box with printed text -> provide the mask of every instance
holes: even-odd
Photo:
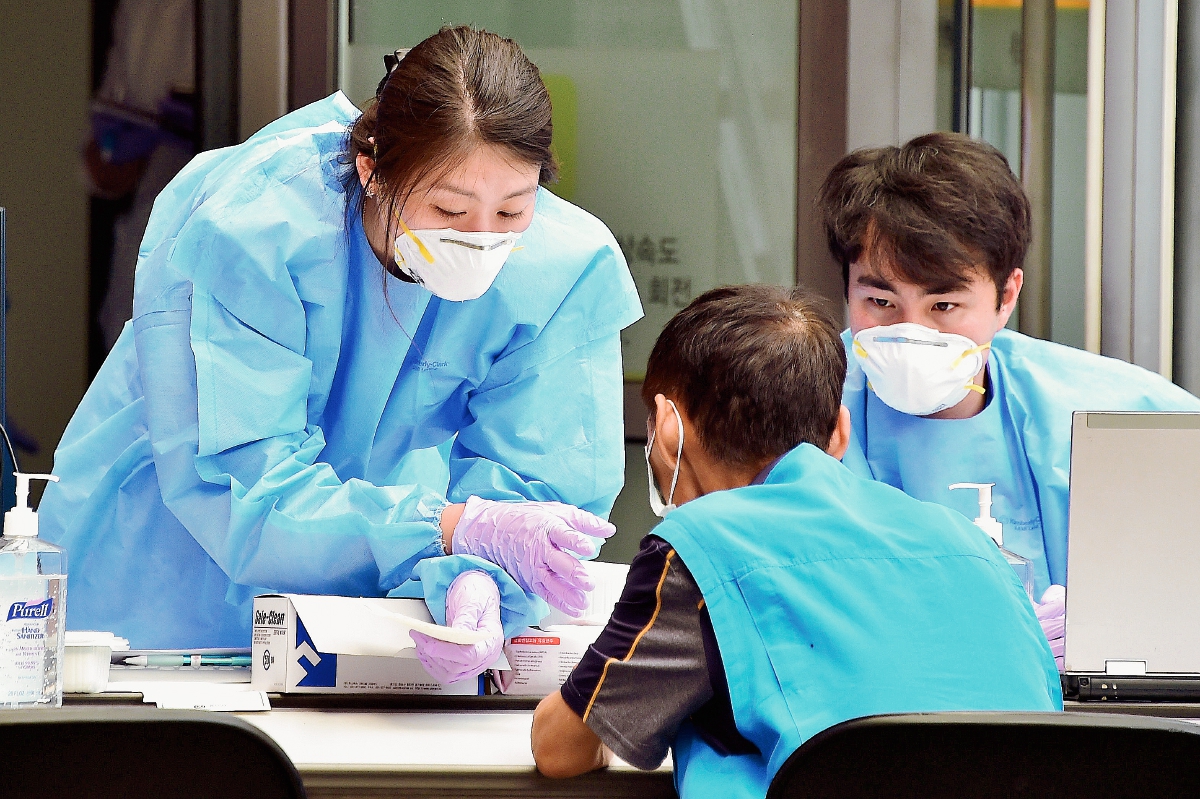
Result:
[[[558,625],[540,629],[531,627],[506,642],[504,653],[511,667],[511,671],[497,671],[495,681],[501,692],[507,695],[544,697],[557,690],[565,681],[589,647],[604,629],[600,626],[580,626]]]
[[[257,690],[285,693],[386,693],[460,695],[479,695],[481,681],[473,677],[444,687],[428,675],[417,659],[408,630],[415,629],[444,637],[463,633],[435,625],[422,600],[414,599],[358,598],[280,594],[255,597],[252,640],[252,686]],[[506,667],[508,663],[501,661],[495,667]]]
[[[587,596],[587,605],[579,618],[572,618],[555,610],[536,627],[531,627],[506,642],[504,652],[511,669],[507,671],[495,671],[495,684],[505,695],[544,697],[557,690],[603,631],[624,588],[629,566],[588,560],[584,565],[595,587]]]

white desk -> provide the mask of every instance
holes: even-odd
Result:
[[[312,799],[331,797],[432,797],[485,797],[489,799],[544,797],[675,797],[670,759],[654,772],[642,772],[619,760],[611,768],[568,780],[550,780],[537,773],[530,749],[531,703],[521,699],[518,709],[497,709],[492,697],[411,697],[317,696],[316,707],[278,707],[266,712],[232,714],[260,728],[278,743],[296,766]],[[145,681],[244,682],[249,675],[191,671],[131,672],[114,669],[108,695],[68,695],[66,702],[71,705],[140,704]],[[303,703],[314,697],[277,697],[276,704]],[[477,698],[482,709],[469,709]]]
[[[350,710],[279,709],[268,712],[235,714],[263,730],[281,746],[298,768],[310,797],[442,797],[451,796],[526,799],[531,796],[618,797],[675,797],[669,760],[656,772],[641,772],[620,761],[609,769],[570,780],[548,780],[537,773],[530,750],[531,711],[437,712]]]

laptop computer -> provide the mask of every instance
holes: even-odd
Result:
[[[1064,691],[1071,697],[1086,700],[1200,701],[1200,413],[1075,412],[1072,429]]]

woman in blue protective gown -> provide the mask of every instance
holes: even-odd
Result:
[[[377,96],[362,115],[340,92],[273,122],[242,145],[201,154],[159,195],[138,258],[134,315],[79,407],[55,454],[56,483],[40,504],[42,536],[65,547],[70,557],[70,627],[113,630],[140,648],[249,646],[252,596],[268,591],[382,596],[416,576],[435,617],[444,622],[447,585],[466,569],[484,570],[497,581],[504,626],[510,634],[544,611],[537,594],[567,611],[577,607],[586,580],[571,553],[590,555],[590,538],[612,534],[606,516],[623,481],[623,443],[619,331],[641,316],[640,304],[619,247],[602,222],[539,187],[554,178],[549,98],[536,69],[510,40],[466,28],[446,28],[390,64]]]

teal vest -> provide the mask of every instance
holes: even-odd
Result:
[[[990,539],[960,514],[935,504],[920,502],[887,485],[860,478],[817,448],[804,444],[786,455],[772,470],[765,483],[706,495],[676,510],[653,531],[674,546],[703,593],[724,661],[737,728],[760,749],[761,756],[720,756],[686,724],[674,744],[676,786],[682,799],[706,796],[764,796],[772,776],[799,745],[818,732],[847,719],[881,713],[959,710],[1061,710],[1060,682],[1051,653],[1023,588]]]

